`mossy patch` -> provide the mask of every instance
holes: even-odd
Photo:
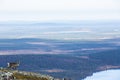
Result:
[[[14,73],[13,75],[16,79],[23,80],[49,80],[47,78],[43,77],[39,77],[35,76],[25,75],[17,73]]]

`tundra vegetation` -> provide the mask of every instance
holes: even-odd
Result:
[[[28,72],[15,70],[11,70],[3,68],[1,68],[0,71],[0,80],[53,80],[54,78],[50,76],[46,75],[38,74],[39,73]]]

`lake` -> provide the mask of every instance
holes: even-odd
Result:
[[[120,80],[120,69],[115,69],[117,70],[112,69],[112,70],[103,71],[95,73],[93,75],[86,78],[83,80]]]

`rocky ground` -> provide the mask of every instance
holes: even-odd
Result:
[[[56,79],[48,75],[43,75],[38,73],[28,72],[24,71],[12,70],[5,69],[1,68],[0,71],[0,80],[59,80],[57,79]]]

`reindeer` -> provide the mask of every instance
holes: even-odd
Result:
[[[8,64],[7,68],[12,69],[17,69],[17,68],[20,64],[20,62],[8,62],[10,63],[6,63]]]

